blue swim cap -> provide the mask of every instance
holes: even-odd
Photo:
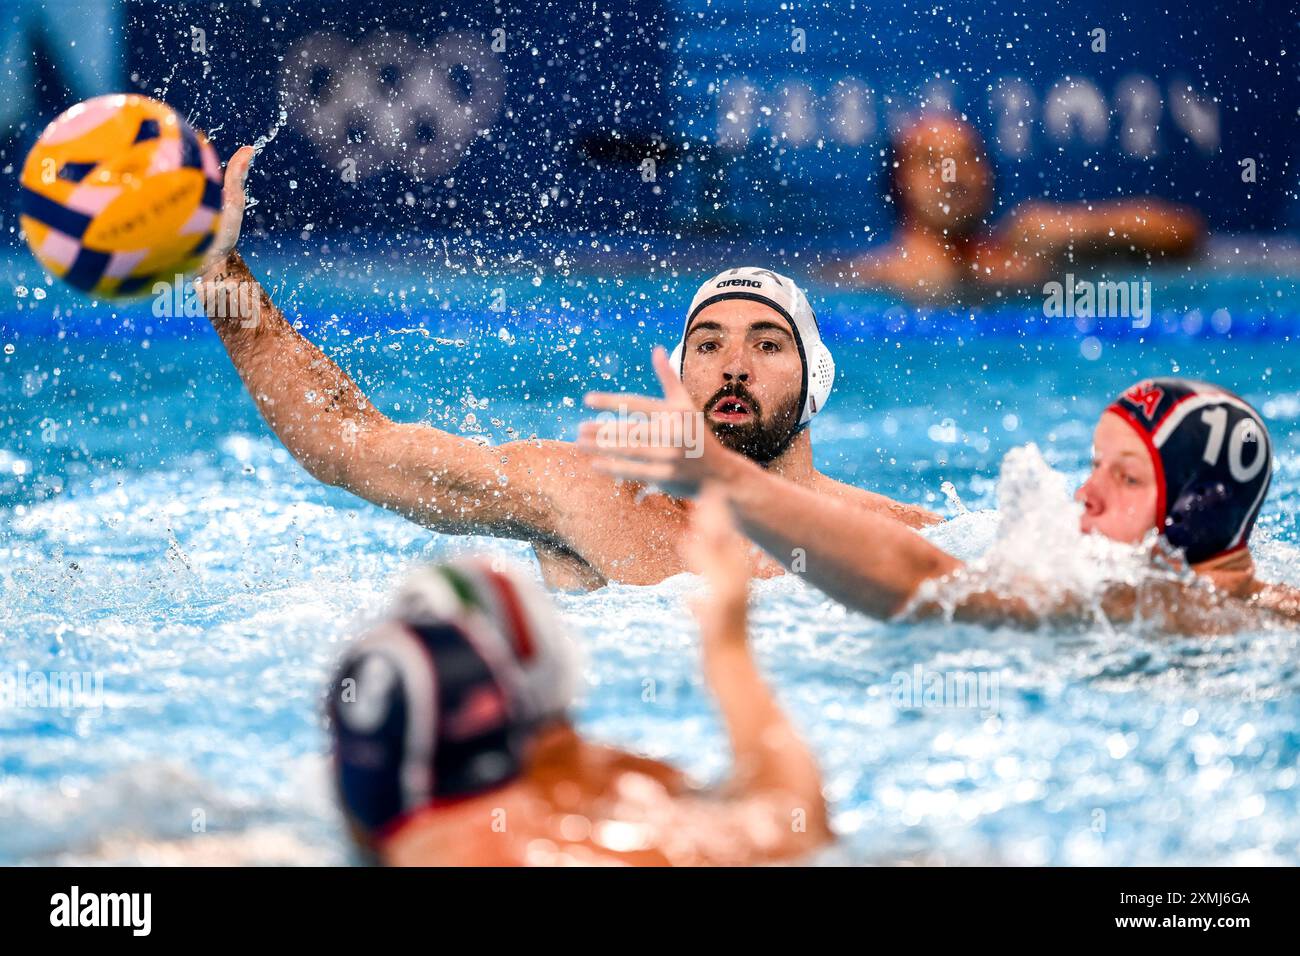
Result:
[[[1182,549],[1189,563],[1196,563],[1245,547],[1271,481],[1272,443],[1259,413],[1242,399],[1214,385],[1180,378],[1158,378],[1142,381],[1125,392],[1108,408],[1133,427],[1150,452],[1158,484],[1157,514],[1162,533],[1172,546]]]
[[[329,693],[327,710],[334,742],[334,771],[343,810],[360,835],[381,839],[392,834],[415,813],[473,797],[511,782],[522,773],[527,745],[542,722],[563,716],[572,698],[577,660],[544,592],[521,575],[477,560],[420,568],[400,589],[389,618],[368,633],[347,652]]]

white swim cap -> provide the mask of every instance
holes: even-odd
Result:
[[[403,584],[397,594],[392,615],[406,624],[449,622],[468,629],[515,702],[522,720],[534,722],[562,716],[573,702],[581,669],[576,647],[565,632],[549,595],[510,563],[474,558],[418,568]]]
[[[715,302],[732,299],[746,299],[763,303],[777,312],[789,322],[803,362],[804,374],[802,410],[798,425],[806,425],[824,406],[833,385],[835,368],[830,352],[822,340],[815,316],[806,296],[791,279],[766,269],[754,267],[739,267],[722,272],[706,281],[697,292],[690,305],[681,340],[672,353],[671,360],[680,377],[683,369],[685,340],[694,319],[701,310]]]

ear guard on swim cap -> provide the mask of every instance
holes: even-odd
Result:
[[[1122,394],[1108,409],[1124,419],[1145,442],[1155,468],[1158,490],[1157,513],[1163,535],[1170,544],[1183,550],[1189,563],[1198,563],[1245,546],[1271,481],[1272,442],[1258,412],[1239,397],[1207,383],[1175,378],[1162,378],[1143,381]]]
[[[700,287],[690,305],[681,340],[671,354],[671,362],[680,377],[683,369],[685,341],[693,321],[699,312],[713,303],[733,299],[746,299],[763,303],[784,317],[790,325],[803,363],[804,375],[799,426],[806,425],[825,405],[834,382],[835,366],[829,350],[823,342],[815,316],[806,296],[792,280],[769,270],[752,267],[740,267],[725,271],[711,278]]]
[[[334,741],[334,772],[343,809],[357,831],[367,840],[388,837],[419,811],[479,795],[516,779],[525,767],[526,750],[541,722],[562,716],[571,699],[576,676],[576,656],[541,590],[515,571],[494,568],[486,562],[469,561],[420,569],[401,587],[389,618],[358,641],[345,656],[329,694],[327,709]]]

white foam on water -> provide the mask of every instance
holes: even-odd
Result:
[[[1154,531],[1139,545],[1129,545],[1080,531],[1081,505],[1074,500],[1066,476],[1048,465],[1037,445],[1032,443],[1009,451],[1002,462],[997,489],[997,514],[979,513],[954,519],[943,532],[929,535],[936,544],[957,543],[956,538],[982,538],[987,544],[972,555],[969,540],[952,550],[967,563],[953,575],[924,582],[908,611],[937,604],[948,619],[974,595],[991,593],[1022,598],[1034,618],[1052,620],[1063,606],[1082,606],[1098,624],[1106,624],[1101,602],[1116,585],[1135,587],[1178,580],[1196,586],[1190,572],[1169,554]]]
[[[98,718],[0,711],[11,773],[0,781],[0,862],[348,862],[349,854],[324,768],[328,739],[321,722],[320,696],[342,646],[383,603],[410,563],[478,552],[534,563],[522,543],[440,536],[312,481],[268,434],[226,430],[197,454],[177,454],[162,468],[108,468],[69,481],[66,493],[5,511],[0,522],[0,623],[9,665],[103,671],[106,706]],[[1300,639],[1295,632],[1248,629],[1212,638],[1152,638],[1135,628],[992,628],[930,620],[883,623],[854,614],[792,575],[754,583],[751,617],[754,653],[789,714],[818,756],[840,841],[824,862],[1165,864],[1298,861],[1300,791],[1294,745]],[[584,734],[668,760],[705,782],[723,779],[730,767],[726,736],[700,669],[698,634],[687,603],[701,582],[683,574],[651,587],[615,586],[555,598],[587,653],[578,723]],[[1097,590],[1108,580],[1164,574],[1143,548],[1126,549],[1080,535],[1068,481],[1034,449],[1016,449],[1004,463],[993,509],[971,511],[924,531],[926,538],[971,563],[971,572]],[[963,707],[901,708],[892,698],[893,681],[920,666],[927,673],[972,672],[997,678],[995,716]],[[1255,541],[1262,576],[1295,579],[1300,561],[1288,517],[1273,506],[1277,540],[1266,531]],[[1099,806],[1108,814],[1104,839],[1089,829]],[[208,832],[191,830],[194,809],[206,808]]]

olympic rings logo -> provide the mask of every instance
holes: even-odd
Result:
[[[293,106],[296,124],[322,154],[338,165],[353,161],[358,176],[369,176],[386,167],[399,170],[418,180],[435,177],[456,168],[474,137],[487,133],[498,114],[505,88],[504,65],[477,35],[460,32],[445,33],[427,46],[406,33],[383,32],[355,45],[331,33],[311,34],[299,40],[285,59],[280,88]]]

